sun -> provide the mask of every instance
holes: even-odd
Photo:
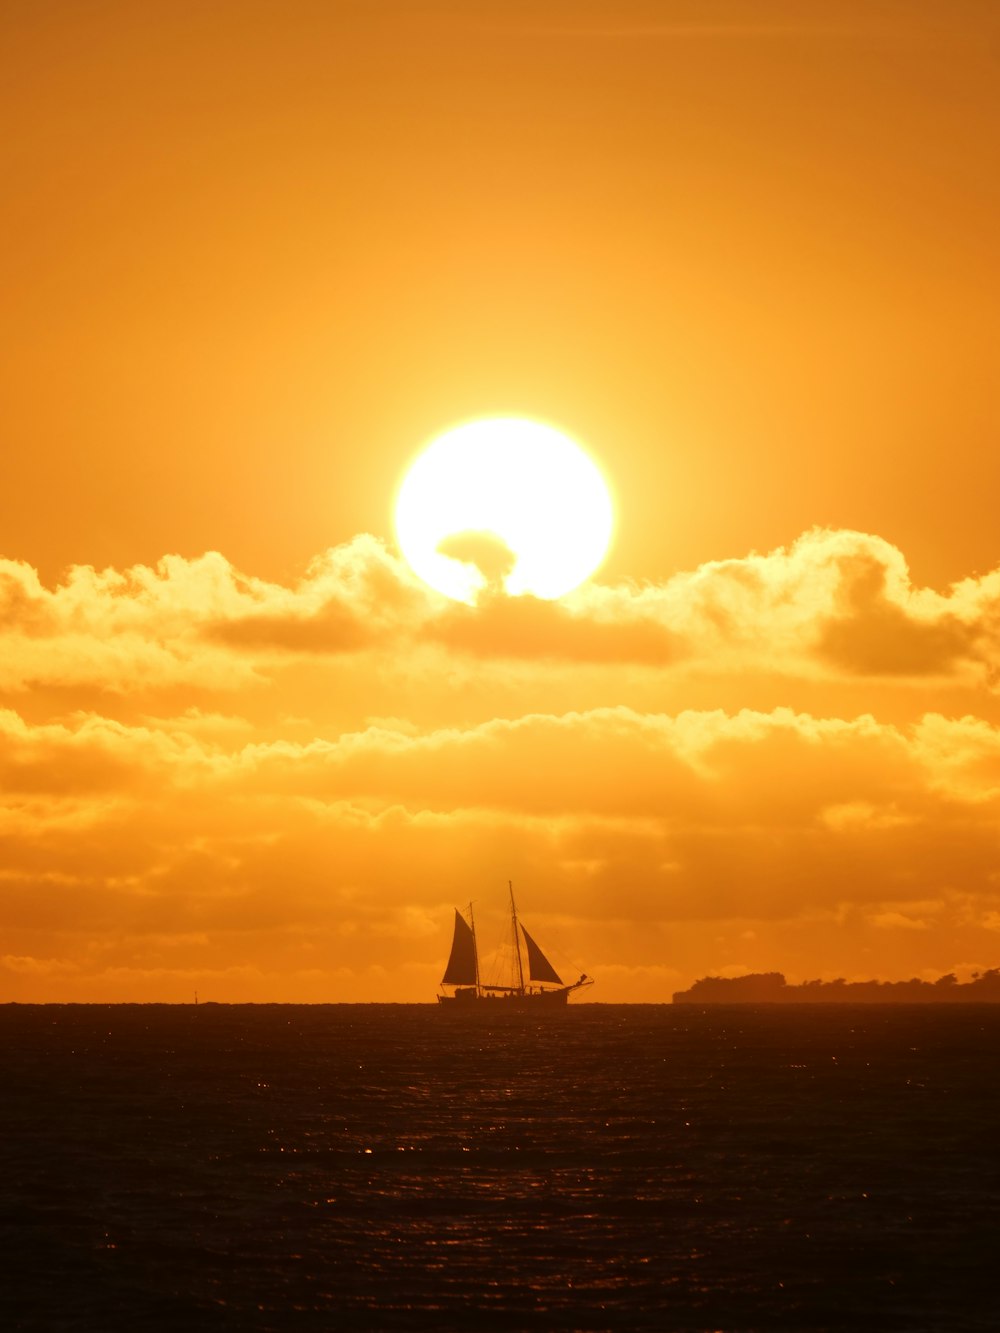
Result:
[[[485,589],[552,600],[581,584],[603,561],[612,536],[613,514],[610,494],[599,469],[577,442],[552,426],[520,417],[498,417],[474,420],[454,427],[433,440],[414,461],[403,481],[396,503],[395,524],[400,549],[415,573],[437,591],[471,605]]]

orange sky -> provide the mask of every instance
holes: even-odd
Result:
[[[1000,962],[1000,562],[996,369],[1000,10],[984,3],[597,2],[152,3],[6,4],[0,326],[4,481],[0,501],[0,999],[431,999],[445,962],[453,906],[474,898],[488,940],[512,878],[532,933],[598,978],[593,1000],[661,1000],[704,973],[780,968],[789,978],[960,975]],[[616,545],[595,580],[555,605],[514,598],[466,609],[419,585],[393,549],[392,496],[420,444],[458,420],[497,412],[548,419],[584,440],[614,486]]]

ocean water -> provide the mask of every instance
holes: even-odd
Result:
[[[995,1330],[1000,1327],[1000,1006],[710,1008],[588,1005],[545,1016],[448,1014],[433,1006],[0,1006],[0,1328],[42,1330],[639,1330]]]

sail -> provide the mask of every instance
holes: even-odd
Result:
[[[562,985],[562,980],[531,936],[522,924],[521,929],[527,949],[529,966],[529,973],[531,981],[550,982]]]
[[[475,937],[470,926],[456,909],[453,943],[445,974],[442,979],[443,983],[464,986],[477,984],[477,970]]]

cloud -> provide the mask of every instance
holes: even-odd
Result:
[[[911,604],[904,571],[894,568],[896,561],[884,562],[868,552],[861,552],[840,562],[841,583],[837,593],[838,611],[824,619],[817,642],[819,656],[853,673],[863,675],[914,676],[943,676],[953,672],[959,663],[975,656],[975,636],[954,613],[938,608],[935,615],[921,615]]]
[[[96,685],[109,692],[185,685],[222,690],[236,689],[264,678],[292,654],[359,652],[375,641],[397,635],[419,619],[432,595],[376,539],[362,536],[316,560],[299,582],[290,588],[244,576],[216,551],[192,560],[167,555],[153,568],[138,565],[122,572],[75,565],[55,589],[44,588],[33,568],[19,562],[0,560],[0,690],[22,690],[38,684]]]
[[[535,912],[549,926],[605,952],[619,931],[621,953],[605,953],[609,965],[678,968],[680,955],[656,956],[654,926],[697,933],[700,922],[739,922],[737,962],[758,969],[744,951],[759,944],[759,923],[798,922],[821,937],[835,918],[855,931],[917,935],[929,914],[951,923],[958,948],[989,932],[1000,898],[994,879],[996,794],[976,792],[978,750],[943,782],[935,756],[950,726],[961,739],[966,726],[933,716],[905,730],[872,719],[820,719],[786,710],[644,715],[618,708],[445,728],[415,735],[374,727],[329,740],[246,742],[240,731],[195,735],[182,728],[130,726],[90,715],[33,727],[8,711],[0,720],[0,767],[4,776],[2,905],[12,955],[66,957],[84,966],[88,949],[149,960],[175,934],[219,968],[283,957],[293,972],[321,939],[330,964],[349,955],[365,966],[420,954],[451,905],[512,879],[531,886]]]
[[[655,666],[664,665],[685,655],[687,646],[666,626],[646,617],[624,615],[618,620],[589,617],[584,605],[574,613],[558,602],[543,601],[529,596],[514,598],[493,596],[472,607],[454,603],[426,626],[426,636],[451,651],[480,658],[555,660],[583,663],[638,663]]]
[[[958,585],[946,596],[912,586],[903,554],[882,539],[857,532],[816,529],[789,547],[736,560],[709,562],[690,574],[679,574],[660,585],[637,588],[584,588],[570,604],[618,625],[643,620],[669,627],[684,645],[677,656],[703,670],[768,670],[783,676],[891,676],[913,679],[964,675],[978,683],[995,662],[998,581],[995,576]]]
[[[27,565],[0,561],[0,710],[0,924],[11,959],[4,975],[12,996],[124,997],[130,977],[148,998],[186,998],[196,972],[249,998],[323,998],[324,976],[350,995],[390,998],[428,998],[453,904],[482,899],[484,929],[508,879],[526,887],[530,920],[592,973],[604,966],[614,997],[659,999],[706,971],[773,971],[844,974],[885,975],[948,971],[952,958],[990,958],[1000,912],[995,830],[1000,800],[1000,728],[988,717],[1000,612],[1000,570],[940,592],[914,587],[901,552],[864,533],[814,531],[776,552],[708,564],[657,584],[586,585],[560,603],[487,595],[476,608],[451,603],[423,586],[379,540],[364,536],[324,554],[291,586],[248,578],[217,553],[122,572],[76,568],[50,590]],[[837,699],[861,702],[839,717]],[[794,694],[809,706],[774,706]]]
[[[930,923],[920,918],[911,918],[896,910],[873,913],[870,918],[872,924],[876,927],[882,929],[926,930]]]
[[[57,588],[46,589],[29,565],[0,561],[0,689],[17,692],[39,684],[96,687],[109,692],[184,686],[226,691],[269,680],[295,660],[429,653],[472,662],[529,662],[635,667],[683,675],[755,673],[813,681],[864,678],[950,681],[970,688],[996,680],[1000,626],[1000,572],[957,584],[946,595],[912,586],[902,553],[880,538],[852,532],[819,530],[805,534],[790,548],[704,565],[655,585],[586,585],[560,602],[486,595],[478,607],[459,606],[428,589],[377,539],[364,535],[319,557],[296,584],[288,587],[244,576],[217,552],[192,560],[168,555],[153,568],[138,566],[122,572],[75,566]]]
[[[158,785],[167,771],[181,772],[211,762],[209,752],[185,732],[132,727],[95,715],[80,715],[70,722],[30,726],[13,710],[0,710],[0,784],[7,793],[77,794],[143,787],[155,772]]]
[[[38,958],[6,954],[0,956],[0,969],[31,977],[49,977],[58,973],[79,973],[78,965],[64,960],[51,958]]]
[[[972,805],[994,806],[1000,799],[1000,730],[982,721],[929,714],[905,729],[863,715],[854,719],[820,718],[790,710],[685,710],[675,715],[642,713],[623,706],[562,714],[538,714],[428,730],[379,723],[335,738],[247,740],[244,725],[192,725],[189,713],[163,719],[156,725],[130,725],[85,712],[61,721],[32,725],[13,710],[0,710],[0,774],[7,797],[66,799],[112,794],[142,800],[147,792],[214,793],[320,802],[362,802],[369,811],[399,806],[414,812],[505,811],[528,819],[594,818],[673,825],[822,828],[845,837],[904,835],[931,810],[963,820]]]

